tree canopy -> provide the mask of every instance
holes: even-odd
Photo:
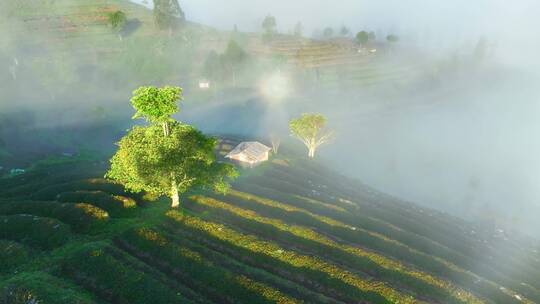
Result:
[[[277,31],[277,25],[276,18],[273,16],[268,15],[270,16],[266,16],[264,20],[263,19],[262,27],[264,30],[263,37],[262,35],[263,41],[268,42],[272,40]]]
[[[230,40],[226,49],[223,55],[222,54],[223,62],[226,64],[236,64],[240,63],[246,59],[247,58],[247,54],[237,42],[233,40]]]
[[[399,36],[392,34],[391,34],[387,36],[387,41],[391,43],[395,43],[399,41]]]
[[[265,18],[263,21],[262,26],[266,33],[270,33],[271,34],[275,33],[277,25],[276,18],[273,16],[269,15],[265,17]]]
[[[185,21],[185,15],[178,2],[178,0],[154,0],[154,20],[156,25],[161,29],[168,29],[170,32],[174,28],[180,24]]]
[[[360,45],[364,46],[368,43],[369,39],[369,33],[365,31],[361,31],[357,33],[356,38],[359,44],[362,44]]]
[[[235,40],[230,40],[226,50],[221,56],[221,62],[223,65],[229,72],[232,76],[233,84],[236,88],[237,76],[237,72],[238,66],[245,62],[247,59],[248,55],[240,46]]]
[[[178,87],[168,87],[158,88],[149,86],[151,87],[141,87],[133,92],[133,96],[131,102],[136,111],[137,111],[133,117],[134,119],[139,118],[144,118],[148,121],[154,123],[163,123],[168,121],[171,119],[171,115],[179,111],[178,101],[182,100],[182,89]]]
[[[333,134],[331,131],[326,130],[326,118],[320,114],[303,113],[299,118],[293,119],[289,122],[289,127],[291,135],[301,140],[308,149],[308,157],[314,158],[315,156],[316,149],[323,144],[327,143],[331,138]]]
[[[117,10],[117,11],[109,13],[107,16],[108,22],[112,29],[119,32],[123,29],[127,21],[127,19],[126,15],[123,11]]]
[[[342,26],[340,30],[340,35],[344,37],[346,37],[350,35],[350,29],[348,27],[344,26]]]
[[[333,28],[329,27],[325,28],[323,32],[323,36],[326,38],[330,38],[334,35],[334,31]]]
[[[214,138],[209,138],[191,126],[175,122],[170,124],[170,134],[164,137],[160,126],[154,125],[147,127],[135,126],[119,143],[119,148],[111,161],[111,168],[106,177],[121,183],[129,190],[136,192],[146,191],[155,195],[166,195],[173,197],[173,207],[177,207],[178,195],[194,187],[209,188],[224,193],[229,187],[227,179],[236,177],[236,171],[231,165],[215,161],[214,149],[217,142]]]

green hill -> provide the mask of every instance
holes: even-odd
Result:
[[[335,173],[318,163],[280,157],[252,170],[244,170],[230,193],[224,196],[206,192],[193,192],[183,198],[182,210],[170,210],[166,201],[153,201],[148,197],[126,193],[123,188],[100,179],[106,168],[102,162],[73,162],[66,164],[42,165],[22,175],[1,180],[0,187],[0,273],[0,299],[6,303],[102,303],[539,303],[540,299],[538,244],[517,237],[509,238],[441,213],[397,200]]]

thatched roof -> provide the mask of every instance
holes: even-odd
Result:
[[[258,142],[242,142],[237,146],[229,153],[224,157],[228,158],[232,158],[239,155],[243,155],[247,160],[252,161],[257,161],[272,149]]]

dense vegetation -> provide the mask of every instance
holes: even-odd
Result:
[[[63,303],[57,299],[67,299],[73,303],[258,303],[417,303],[532,303],[540,301],[537,270],[538,264],[538,246],[517,238],[502,252],[494,251],[495,240],[485,243],[486,233],[481,228],[440,213],[395,200],[325,169],[312,161],[275,159],[269,163],[244,172],[227,195],[201,191],[185,194],[182,209],[171,211],[167,199],[155,201],[145,194],[135,195],[96,176],[96,166],[84,162],[79,163],[43,165],[23,175],[5,179],[0,183],[1,267],[0,299],[7,303],[24,303],[30,298],[44,303]],[[93,168],[86,176],[80,168]],[[226,147],[233,146],[235,141],[228,140]]]

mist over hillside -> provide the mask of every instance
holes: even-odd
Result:
[[[210,1],[185,2],[181,4],[189,20],[228,31],[220,34],[214,30],[194,27],[173,44],[159,37],[153,43],[161,49],[175,49],[186,55],[168,55],[158,76],[151,59],[156,52],[142,48],[146,34],[131,33],[124,41],[111,40],[109,45],[88,44],[99,53],[89,57],[82,42],[54,44],[57,34],[48,30],[47,37],[29,38],[14,34],[7,25],[15,26],[28,35],[35,35],[24,28],[32,18],[9,17],[2,27],[2,80],[6,85],[0,106],[9,112],[31,111],[34,118],[28,123],[35,128],[91,124],[100,120],[104,110],[109,118],[127,121],[131,115],[127,101],[139,82],[158,84],[176,83],[185,87],[185,108],[180,117],[211,133],[236,133],[266,137],[273,131],[288,137],[286,125],[289,118],[301,112],[318,111],[327,114],[338,135],[333,144],[321,151],[327,163],[366,183],[397,196],[460,215],[475,218],[486,212],[533,232],[538,231],[533,215],[539,211],[540,194],[536,190],[538,141],[534,135],[539,126],[533,117],[538,105],[538,72],[536,68],[538,44],[529,38],[535,33],[534,21],[530,15],[537,3],[530,1],[519,1],[509,9],[503,2],[453,3],[395,2],[348,2],[335,6],[328,2],[297,2],[286,8],[278,3],[255,6],[241,1],[230,3],[222,10],[211,9],[219,4]],[[244,92],[217,93],[210,103],[198,104],[197,80],[206,76],[202,68],[206,55],[196,55],[196,50],[207,55],[209,41],[222,41],[210,47],[219,52],[225,47],[235,23],[241,31],[259,32],[261,20],[267,13],[277,16],[279,32],[288,33],[296,22],[303,22],[307,37],[317,28],[346,26],[354,30],[369,29],[381,34],[395,32],[401,35],[400,47],[391,54],[380,55],[386,66],[377,67],[379,73],[395,73],[397,81],[380,80],[374,87],[359,87],[343,84],[337,87],[308,87],[300,84],[297,71],[286,68],[277,70],[260,64],[258,69],[243,72]],[[151,11],[122,3],[142,24],[140,32],[152,27]],[[480,65],[473,62],[481,38],[487,40],[488,57]],[[251,52],[255,50],[252,36],[239,36],[238,40]],[[133,52],[129,57],[104,56],[109,50]],[[138,70],[120,72],[113,64],[139,66]],[[264,92],[267,87],[284,95],[278,101]],[[46,82],[47,74],[60,81],[61,85]],[[47,68],[47,58],[61,58]],[[310,15],[298,13],[310,7]],[[267,79],[277,79],[278,87]],[[451,20],[461,20],[457,25]]]
[[[539,2],[535,0],[378,1],[188,0],[0,0],[0,303],[19,304],[124,304],[348,304],[369,303],[540,304],[540,187],[540,77]]]

